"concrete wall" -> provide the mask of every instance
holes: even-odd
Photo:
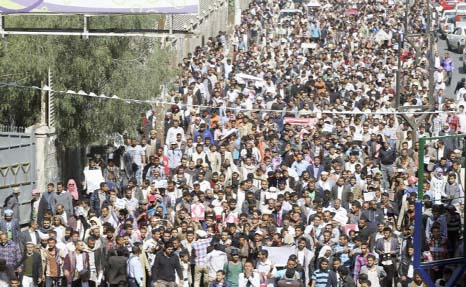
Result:
[[[229,6],[228,0],[201,0],[200,14],[199,17],[192,16],[188,17],[181,15],[174,15],[174,27],[180,27],[186,24],[195,23],[199,23],[194,30],[195,35],[175,40],[172,45],[172,49],[176,54],[178,62],[190,52],[194,51],[197,46],[203,46],[209,37],[216,37],[220,31],[230,31],[237,20],[238,22],[238,13],[242,13],[236,8],[238,7],[242,10],[246,9],[252,0],[235,0],[235,7]]]
[[[32,191],[35,186],[36,180],[36,168],[35,163],[36,145],[36,139],[33,132],[26,130],[17,131],[17,129],[13,132],[0,129],[0,209],[2,209],[6,198],[12,194],[14,188],[19,188],[20,192],[19,202],[20,202],[19,214],[13,215],[20,219],[20,223],[25,223],[30,221],[30,204]]]
[[[36,188],[41,192],[45,192],[47,184],[51,182],[56,183],[60,178],[60,172],[58,166],[56,144],[56,137],[55,129],[44,125],[45,126],[40,126],[34,129],[36,140],[36,174],[37,178],[36,183]]]
[[[230,25],[227,25],[229,12],[228,0],[221,0],[216,2],[217,5],[212,5],[204,4],[201,0],[201,10],[199,18],[183,19],[184,22],[190,23],[194,21],[199,24],[195,26],[194,33],[196,35],[177,39],[173,44],[172,48],[176,53],[178,61],[185,57],[190,52],[194,51],[197,46],[203,46],[207,41],[209,37],[216,37],[220,31],[225,31],[230,29]],[[174,21],[176,25],[181,19],[175,16]]]
[[[47,126],[39,124],[20,131],[6,131],[0,130],[0,208],[3,207],[4,199],[13,192],[13,188],[19,188],[21,192],[19,200],[21,204],[20,209],[20,221],[22,224],[30,221],[30,203],[32,195],[32,189],[37,188],[40,192],[45,192],[47,183],[52,182],[57,183],[60,173],[58,167],[55,141],[56,137],[54,129]]]

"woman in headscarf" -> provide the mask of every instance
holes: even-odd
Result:
[[[77,185],[74,179],[69,179],[67,185],[67,190],[71,195],[73,199],[73,206],[76,206],[76,204],[79,198],[79,194],[78,190]]]
[[[320,263],[323,258],[327,259],[329,261],[329,265],[333,264],[332,263],[332,249],[330,246],[326,245],[324,245],[320,250],[318,255],[316,265],[317,265],[316,267],[317,269],[319,265],[320,267]]]

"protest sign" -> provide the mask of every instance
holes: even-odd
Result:
[[[268,257],[275,266],[276,267],[283,267],[287,265],[287,262],[290,255],[295,253],[294,252],[296,247],[294,246],[290,246],[272,247],[264,246],[263,249],[267,250],[269,254],[269,256]]]
[[[89,194],[96,190],[100,188],[100,183],[105,182],[105,180],[100,169],[96,169],[98,170],[86,170],[84,171],[85,181],[87,188],[87,194]]]
[[[204,220],[205,218],[205,208],[203,204],[201,203],[194,203],[192,204],[191,205],[191,216],[193,220]]]

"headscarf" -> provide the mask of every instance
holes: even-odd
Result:
[[[67,190],[72,196],[74,200],[78,200],[79,199],[79,195],[76,183],[74,179],[69,179],[68,183],[67,184]]]
[[[332,251],[332,248],[330,246],[326,245],[324,245],[321,249],[319,253],[318,259],[323,258],[327,258],[329,257],[325,255],[328,250]]]
[[[438,167],[435,170],[434,174],[437,179],[442,179],[443,177],[443,172],[442,168]]]

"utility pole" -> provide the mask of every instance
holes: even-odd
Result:
[[[167,101],[167,87],[164,85],[162,85],[160,90],[160,94],[155,100],[155,102],[153,106],[153,116],[156,118],[155,123],[155,129],[157,133],[157,137],[162,141],[160,142],[165,142],[165,113],[167,109],[166,105],[165,104]]]
[[[48,73],[48,87],[51,89],[48,91],[47,100],[47,105],[48,103],[47,110],[47,125],[50,127],[54,127],[55,121],[55,106],[53,90],[53,76],[50,68],[49,66]]]
[[[40,126],[46,126],[47,124],[47,100],[46,91],[42,90],[41,91],[41,96],[40,101],[41,105],[40,112]],[[43,82],[42,81],[41,86],[43,86]]]
[[[417,59],[419,59],[422,52],[421,48],[412,40],[420,37],[427,38],[428,43],[429,59],[427,68],[429,75],[429,90],[428,94],[429,106],[422,108],[422,111],[428,112],[433,110],[433,106],[434,100],[433,96],[434,86],[434,80],[433,78],[434,70],[433,45],[435,44],[434,37],[434,31],[432,31],[432,13],[430,4],[430,0],[414,0],[410,8],[410,0],[405,0],[405,11],[403,32],[399,32],[400,36],[398,52],[398,69],[396,75],[396,111],[401,112],[414,108],[419,109],[419,106],[402,106],[400,100],[402,91],[401,82],[401,72],[402,68],[401,57],[401,48],[406,41],[416,52],[414,65],[417,67],[419,63]],[[411,7],[414,6],[422,1],[426,8],[426,24],[427,28],[425,32],[418,34],[410,33],[408,28],[410,16]],[[413,135],[413,143],[417,141],[417,136],[416,131],[418,128],[420,123],[431,114],[425,113],[415,117],[409,117],[405,114],[401,114],[401,118],[406,121],[414,132]]]

